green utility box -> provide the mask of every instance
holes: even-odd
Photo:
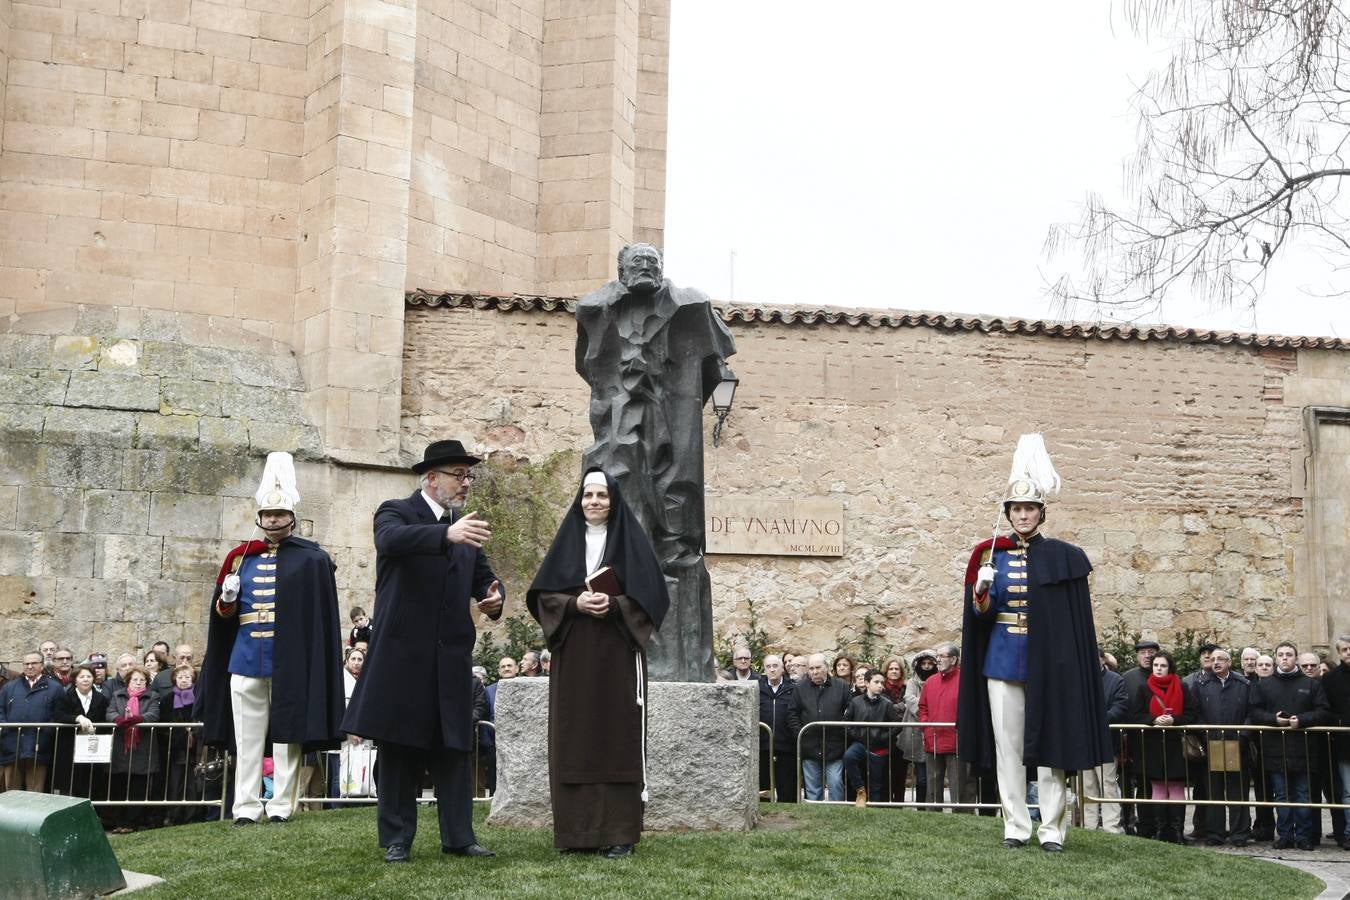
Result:
[[[99,820],[88,800],[26,791],[0,792],[0,869],[4,884],[0,891],[7,898],[45,900],[92,897],[125,888],[126,882]]]

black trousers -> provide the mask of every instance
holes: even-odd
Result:
[[[1207,812],[1207,837],[1217,839],[1228,838],[1235,841],[1247,841],[1251,835],[1250,807],[1240,802],[1226,807],[1208,807]],[[1247,798],[1244,792],[1247,776],[1247,772],[1211,772],[1208,777],[1208,795],[1210,799],[1243,801]],[[1227,827],[1225,830],[1225,812],[1227,817]]]
[[[437,803],[441,843],[444,848],[461,848],[476,843],[472,822],[473,752],[444,749],[428,750],[385,742],[379,743],[378,797],[378,843],[383,849],[395,844],[411,847],[417,829],[418,799],[424,774],[430,771]]]

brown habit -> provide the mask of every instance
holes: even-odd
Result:
[[[555,840],[557,849],[597,848],[638,842],[642,826],[643,750],[644,709],[637,702],[639,686],[637,665],[640,660],[643,696],[646,692],[646,647],[652,632],[651,622],[640,607],[624,595],[611,597],[610,614],[603,619],[577,612],[575,595],[543,591],[539,596],[539,619],[552,653],[549,704],[549,766]]]

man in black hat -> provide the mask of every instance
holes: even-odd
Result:
[[[1142,732],[1127,730],[1122,735],[1122,754],[1121,779],[1125,797],[1151,798],[1151,787],[1140,760],[1135,760],[1133,755],[1139,751]],[[1152,660],[1161,650],[1159,643],[1151,639],[1141,639],[1134,645],[1138,666],[1123,673],[1128,698],[1136,696],[1151,674]],[[1123,816],[1126,832],[1148,838],[1155,837],[1157,830],[1156,808],[1149,804],[1132,805],[1128,804],[1123,807]]]
[[[478,458],[468,454],[458,440],[432,442],[413,471],[421,475],[421,489],[407,498],[384,501],[374,515],[374,537],[377,554],[375,620],[369,654],[344,719],[342,731],[379,742],[378,835],[387,863],[408,862],[417,822],[417,798],[425,771],[433,775],[443,852],[479,858],[494,855],[477,843],[472,824],[473,695],[471,665],[476,635],[473,608],[497,620],[503,609],[504,593],[481,548],[491,534],[488,522],[473,512],[460,514]]]

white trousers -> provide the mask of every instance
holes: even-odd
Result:
[[[1119,800],[1121,792],[1117,774],[1117,765],[1114,760],[1092,769],[1084,770],[1081,774],[1082,788],[1084,795]],[[1101,828],[1108,833],[1120,834],[1124,832],[1121,823],[1121,805],[1117,802],[1100,803],[1084,802],[1084,827],[1090,830],[1097,828],[1099,811]]]
[[[1026,799],[1026,769],[1023,756],[1025,727],[1025,690],[1023,684],[990,678],[987,682],[992,724],[996,747],[996,762],[1005,837],[1025,841],[1031,838],[1032,824]],[[1037,836],[1040,843],[1063,843],[1068,824],[1064,770],[1039,767],[1037,771],[1038,797],[1041,821]]]
[[[265,816],[288,818],[295,809],[299,782],[299,769],[303,756],[301,744],[273,744],[271,754],[274,764],[273,798],[264,805],[262,798],[262,767],[271,706],[271,679],[231,674],[230,685],[237,758],[233,814],[236,819],[243,818],[259,821]]]

